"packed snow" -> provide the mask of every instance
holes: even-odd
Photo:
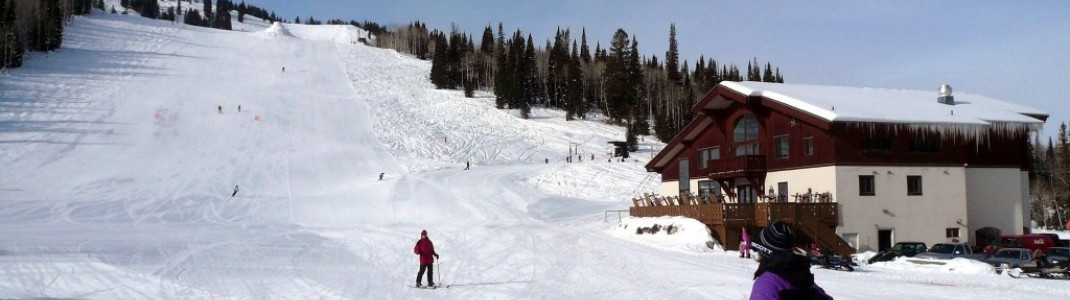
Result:
[[[747,299],[756,262],[720,247],[698,221],[671,217],[644,219],[617,215],[637,194],[659,190],[660,178],[642,167],[663,144],[644,136],[640,151],[624,162],[611,159],[608,141],[624,140],[624,130],[595,118],[566,122],[561,111],[535,108],[531,119],[520,119],[516,111],[495,109],[487,92],[466,99],[460,91],[435,90],[427,78],[431,63],[389,51],[352,43],[340,27],[257,23],[226,32],[131,16],[98,13],[75,19],[66,29],[63,49],[49,54],[31,53],[25,67],[0,75],[0,278],[0,298],[173,299],[396,299],[401,298],[504,299]],[[892,262],[861,267],[853,273],[814,268],[817,283],[837,299],[953,299],[972,298],[1060,299],[1070,296],[1070,281],[1008,278],[974,262],[954,263],[939,269]],[[446,290],[413,289],[419,260],[410,250],[425,228],[442,258],[435,266],[436,283],[452,285]],[[661,230],[635,234],[656,224]]]

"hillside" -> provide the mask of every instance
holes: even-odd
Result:
[[[435,90],[426,78],[431,64],[390,51],[351,43],[352,27],[253,24],[234,31],[219,31],[130,16],[98,14],[76,19],[67,29],[63,49],[48,55],[32,54],[25,67],[0,76],[0,274],[0,298],[81,298],[104,299],[182,298],[355,299],[438,298],[463,299],[514,298],[590,299],[746,298],[756,263],[722,251],[699,247],[675,247],[620,235],[630,229],[603,220],[605,210],[626,208],[633,194],[659,190],[660,178],[642,170],[652,151],[663,146],[648,136],[629,162],[611,162],[607,141],[624,139],[623,129],[594,120],[565,122],[562,111],[535,109],[531,120],[520,119],[516,111],[494,109],[492,97],[465,98],[460,91]],[[855,273],[815,270],[819,283],[838,299],[907,298],[958,298],[982,292],[1028,298],[1058,298],[1070,295],[1065,282],[1010,279],[989,274],[960,274],[946,270],[919,270],[874,266]],[[450,289],[433,291],[410,289],[419,264],[410,249],[425,228],[442,256],[435,272]],[[571,149],[585,157],[581,162],[565,163]]]

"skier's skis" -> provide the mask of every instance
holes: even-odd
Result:
[[[448,288],[451,286],[449,285],[445,285],[425,286],[414,286],[410,285],[409,288],[429,289]]]

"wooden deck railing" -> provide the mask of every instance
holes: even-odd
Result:
[[[792,222],[807,217],[812,218],[824,224],[832,226],[838,225],[838,204],[834,203],[722,203],[687,197],[672,197],[662,198],[647,196],[642,199],[633,199],[634,206],[629,209],[629,215],[639,217],[682,216],[696,219],[706,224],[734,226],[766,226],[771,220],[781,220]]]
[[[711,198],[704,199],[685,195],[681,197],[657,197],[645,195],[640,199],[633,199],[634,206],[629,209],[629,215],[639,217],[682,216],[692,218],[708,225],[714,226],[723,239],[728,232],[727,228],[754,227],[765,227],[774,220],[781,220],[792,224],[798,229],[797,233],[839,254],[854,253],[855,249],[835,233],[834,227],[839,225],[838,203],[788,203],[778,202],[756,203],[723,203]],[[739,231],[735,231],[731,236],[738,236]]]

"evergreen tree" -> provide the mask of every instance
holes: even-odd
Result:
[[[485,55],[494,55],[495,47],[493,29],[488,25],[484,30],[481,41],[480,52]]]
[[[674,22],[670,27],[669,47],[665,57],[665,67],[666,75],[668,80],[677,84],[681,84],[681,75],[679,69],[678,44],[676,38],[676,30]]]
[[[449,42],[446,54],[446,60],[447,64],[445,85],[447,89],[456,89],[462,85],[463,77],[462,67],[461,63],[467,47],[466,37],[455,28],[451,32],[449,39]]]
[[[648,101],[643,101],[640,96],[645,94],[643,82],[644,77],[641,65],[641,61],[639,55],[637,38],[633,36],[631,40],[631,47],[629,51],[628,70],[628,87],[630,90],[632,101],[630,106],[629,119],[633,120],[634,134],[649,134],[649,123],[647,119]],[[631,151],[637,151],[637,144],[631,149]]]
[[[442,35],[436,32],[437,33],[432,33],[432,38],[434,49],[432,57],[432,65],[430,77],[431,82],[435,85],[437,89],[446,89],[448,77],[446,69],[448,64],[446,40]]]
[[[570,59],[569,50],[569,32],[559,28],[556,33],[553,45],[546,48],[549,49],[546,78],[547,104],[552,107],[563,108],[567,91],[567,70]]]
[[[0,69],[13,68],[21,67],[23,63],[23,58],[25,50],[24,45],[20,40],[22,38],[17,25],[18,23],[16,12],[16,2],[12,0],[0,0],[0,48]]]
[[[586,34],[585,29],[584,27],[581,36],[581,42],[580,47],[581,47],[579,56],[582,60],[582,62],[586,63],[590,62],[591,58],[588,47]]]
[[[212,0],[203,0],[203,10],[204,20],[207,25],[204,26],[214,28],[214,26],[212,23],[214,16],[213,4]]]
[[[60,47],[62,43],[62,38],[64,27],[64,20],[63,11],[60,5],[60,0],[41,0],[39,7],[40,14],[35,25],[37,29],[35,34],[37,42],[33,49],[39,51],[51,51]]]
[[[629,64],[632,62],[631,47],[631,43],[628,34],[622,29],[618,29],[615,33],[610,43],[609,53],[606,58],[606,70],[605,72],[606,84],[604,91],[606,94],[606,108],[607,114],[611,121],[616,124],[621,124],[622,120],[630,118],[630,109],[635,103],[635,89],[633,85],[633,79],[632,68]]]
[[[532,37],[529,33],[523,54],[518,63],[518,68],[521,68],[520,75],[521,90],[520,98],[518,103],[522,118],[529,119],[531,110],[531,104],[538,100],[537,91],[537,78],[535,60],[535,52]]]
[[[762,79],[763,82],[776,82],[776,78],[773,72],[771,64],[767,62],[767,63],[763,72]]]
[[[237,11],[238,21],[240,23],[244,23],[244,17],[246,13],[247,9],[247,7],[243,0],[237,7]]]
[[[71,3],[72,7],[72,11],[71,11],[73,15],[85,15],[90,13],[92,9],[94,4],[93,0],[74,0]]]
[[[1070,181],[1070,169],[1070,133],[1068,133],[1067,125],[1065,122],[1060,124],[1058,131],[1057,139],[1058,143],[1055,149],[1055,168],[1054,172],[1058,178],[1060,176],[1065,180]]]
[[[1055,146],[1052,162],[1053,166],[1052,176],[1058,184],[1052,187],[1055,196],[1050,210],[1054,210],[1053,217],[1058,219],[1058,224],[1063,224],[1070,216],[1070,132],[1068,132],[1067,123],[1061,123],[1058,131],[1057,142]]]
[[[183,22],[185,24],[195,26],[207,27],[207,23],[205,19],[201,15],[199,11],[198,11],[191,8],[187,10],[187,11],[184,17]]]
[[[211,21],[211,27],[214,28],[226,30],[232,30],[231,17],[230,11],[232,10],[232,3],[228,0],[218,0],[216,3],[215,12]]]
[[[582,62],[577,49],[575,41],[573,41],[572,49],[568,64],[566,106],[566,120],[573,120],[577,118],[585,118],[586,112],[586,105],[583,98],[584,86],[583,74],[581,68]]]
[[[505,108],[508,103],[507,92],[507,78],[512,78],[512,71],[509,67],[507,58],[508,54],[504,37],[503,24],[499,22],[498,29],[498,33],[496,43],[496,54],[495,63],[497,71],[494,82],[495,104],[497,108],[501,109]]]
[[[139,2],[135,9],[143,17],[154,19],[158,19],[160,16],[160,8],[158,2],[155,0],[145,0]]]

